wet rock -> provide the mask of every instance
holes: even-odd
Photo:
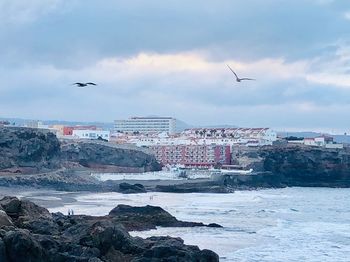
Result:
[[[127,194],[134,193],[145,193],[146,191],[146,190],[142,184],[134,184],[134,185],[127,183],[123,183],[119,184],[119,192]]]
[[[146,261],[218,261],[217,255],[211,251],[201,250],[197,247],[185,245],[182,239],[167,237],[156,237],[145,239],[130,236],[128,232],[131,228],[152,228],[156,225],[171,226],[196,226],[203,225],[202,223],[186,222],[179,221],[164,210],[159,207],[150,206],[140,207],[133,207],[125,205],[118,206],[112,210],[108,216],[97,217],[89,216],[66,216],[60,213],[51,214],[45,209],[25,200],[8,197],[0,200],[1,207],[11,212],[14,219],[13,225],[0,228],[0,262],[59,262],[68,261],[83,262]],[[2,211],[7,217],[6,211]],[[125,228],[126,224],[130,228]]]
[[[207,225],[207,227],[218,228],[222,228],[222,226],[218,224],[214,223],[211,223]]]
[[[154,228],[157,226],[172,226],[178,222],[176,218],[161,208],[156,206],[151,206],[149,205],[141,207],[135,207],[127,205],[119,205],[110,211],[109,216],[113,217],[115,221],[123,224],[127,229],[138,230],[149,229]]]
[[[185,246],[182,239],[178,238],[164,237],[152,237],[145,240],[150,242],[150,246],[148,250],[144,253],[142,257],[135,260],[139,262],[144,261],[153,261],[157,262],[166,261],[175,261],[184,262],[190,261],[197,262],[195,261],[212,262],[219,261],[219,258],[217,254],[211,251],[207,250],[201,250],[196,246]]]
[[[208,226],[200,222],[194,222],[180,221],[163,209],[161,207],[148,205],[140,207],[135,207],[127,205],[118,205],[117,207],[110,211],[109,216],[113,218],[113,221],[123,224],[128,230],[140,230],[153,229],[157,226],[170,227],[187,227]],[[213,223],[211,227],[220,227],[222,226]]]

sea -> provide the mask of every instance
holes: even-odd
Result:
[[[17,195],[34,201],[41,205],[48,207],[51,212],[61,212],[67,215],[68,209],[73,209],[75,214],[100,215],[105,215],[118,204],[126,204],[136,206],[153,205],[162,207],[180,220],[220,224],[224,228],[208,228],[204,227],[190,228],[165,228],[159,227],[154,230],[139,232],[130,232],[134,236],[146,237],[167,235],[184,239],[186,244],[196,245],[203,249],[210,249],[216,252],[220,257],[220,261],[247,261],[251,262],[306,261],[325,262],[329,261],[346,262],[350,261],[350,189],[328,188],[295,188],[274,189],[251,191],[238,191],[228,194],[191,193],[187,194],[179,193],[155,193],[133,194],[107,193],[74,193],[51,191],[23,191]]]

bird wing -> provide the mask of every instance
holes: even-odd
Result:
[[[247,78],[240,78],[240,80],[255,80],[257,79]]]
[[[98,85],[92,82],[85,83],[88,85],[96,85],[94,86]]]
[[[234,75],[235,75],[236,79],[238,79],[238,76],[237,75],[232,68],[228,65],[226,66],[231,70]]]
[[[76,83],[71,84],[73,85],[82,85],[82,83],[76,82]]]

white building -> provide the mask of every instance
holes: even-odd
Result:
[[[304,144],[310,146],[314,146],[330,148],[343,148],[343,144],[339,144],[335,143],[333,137],[327,136],[322,135],[314,138],[305,138],[304,140]]]
[[[103,139],[109,141],[110,139],[110,131],[98,130],[90,130],[87,129],[83,130],[73,130],[72,138],[73,137],[80,139],[93,139],[91,140],[99,139]]]
[[[269,128],[194,128],[192,129],[188,129],[183,132],[184,136],[196,139],[200,139],[208,141],[216,141],[220,143],[236,144],[240,144],[250,146],[257,146],[272,145],[277,139],[277,133]]]
[[[277,140],[277,136],[275,132],[267,128],[222,128],[218,129],[188,129],[177,135],[169,135],[162,133],[157,135],[143,134],[125,137],[124,136],[124,141],[126,140],[130,143],[140,146],[169,145],[209,145],[213,144],[220,145],[231,145],[258,146],[271,145]]]
[[[49,129],[49,126],[42,123],[44,122],[41,121],[32,120],[27,122],[26,122],[25,126],[31,128],[45,129]]]
[[[140,133],[144,134],[159,133],[165,132],[169,134],[174,134],[176,130],[176,119],[171,117],[132,117],[125,120],[114,120],[114,129],[116,132],[133,133]]]

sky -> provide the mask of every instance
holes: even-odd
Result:
[[[349,120],[350,104],[350,1],[340,0],[222,0],[218,1],[204,0],[160,0],[134,1],[108,0],[103,1],[83,0],[0,0],[0,117],[15,117],[46,120],[53,119],[73,121],[99,121],[108,122],[133,116],[159,115],[176,117],[192,125],[235,125],[245,127],[271,127],[277,130],[295,130],[326,131],[335,133],[350,132]],[[239,76],[255,78],[257,80],[236,83],[226,64],[233,68]],[[97,86],[81,89],[75,87],[71,83],[95,81]]]

